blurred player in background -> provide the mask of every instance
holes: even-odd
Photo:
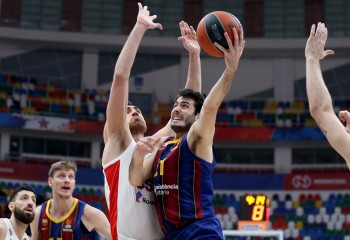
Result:
[[[25,232],[31,222],[33,221],[35,212],[36,202],[36,198],[35,193],[33,188],[27,185],[23,185],[15,189],[11,196],[9,200],[8,207],[11,212],[11,216],[9,219],[5,218],[0,218],[0,240],[29,240],[29,236]]]
[[[83,237],[88,235],[94,230],[107,239],[112,239],[110,232],[110,225],[108,220],[104,213],[98,209],[93,207],[88,204],[73,197],[72,195],[76,185],[77,164],[73,161],[66,160],[57,162],[51,165],[49,172],[48,184],[52,189],[52,199],[49,200],[36,208],[34,221],[31,224],[32,239],[39,239],[43,240],[56,239],[62,239],[66,240],[75,239],[82,239]]]
[[[104,138],[105,146],[102,159],[103,170],[105,175],[105,187],[106,199],[110,212],[111,232],[114,239],[161,239],[163,235],[156,216],[155,204],[153,188],[153,184],[149,179],[139,183],[138,187],[133,187],[129,181],[129,167],[136,144],[144,135],[147,129],[145,120],[139,108],[133,105],[128,105],[129,79],[132,66],[142,39],[147,30],[157,28],[162,29],[162,24],[154,22],[156,15],[151,15],[146,5],[142,6],[139,2],[139,10],[136,23],[125,44],[117,60],[114,73],[106,115],[107,119],[104,129]],[[200,92],[201,87],[200,54],[200,49],[194,29],[182,21],[179,23],[181,34],[179,38],[182,42],[189,55],[189,67],[186,88],[190,88]],[[155,134],[158,136],[165,136],[173,133],[169,123],[162,129]],[[162,81],[166,81],[166,76],[163,77]]]
[[[305,50],[306,64],[306,85],[310,111],[311,115],[316,121],[322,131],[333,148],[346,160],[348,167],[350,167],[350,153],[349,149],[350,141],[350,113],[347,111],[340,111],[339,115],[340,121],[334,111],[332,104],[332,98],[325,84],[322,74],[320,64],[320,60],[326,57],[326,56],[334,54],[334,50],[324,50],[325,44],[327,39],[328,33],[324,23],[318,23],[317,26],[312,25],[309,38],[308,38]],[[343,125],[341,121],[346,122],[346,126]]]

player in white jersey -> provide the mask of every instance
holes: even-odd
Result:
[[[156,19],[156,15],[151,16],[146,5],[143,7],[139,2],[139,11],[136,23],[125,44],[117,60],[106,113],[106,122],[103,135],[105,144],[102,159],[102,164],[105,177],[105,187],[106,199],[110,213],[110,219],[111,231],[113,239],[145,239],[149,240],[154,239],[161,239],[163,235],[157,220],[153,191],[151,182],[147,181],[141,186],[137,187],[133,187],[129,182],[129,167],[131,160],[132,154],[138,143],[139,139],[143,137],[146,130],[146,123],[139,108],[132,105],[128,105],[128,81],[130,76],[131,68],[135,59],[138,48],[145,33],[148,29],[162,28],[161,24],[152,22]],[[181,33],[180,39],[189,54],[189,69],[185,88],[189,88],[197,91],[201,91],[200,58],[200,49],[194,28],[189,26],[182,20],[179,24]],[[155,134],[157,136],[167,136],[173,133],[169,122],[166,126]]]
[[[0,218],[0,225],[2,225],[1,220],[5,223],[7,229],[6,234],[4,238],[0,237],[1,240],[29,240],[29,236],[24,232],[23,237],[21,238],[18,237],[11,223],[10,219],[4,218]]]
[[[25,232],[28,227],[29,223],[33,222],[34,216],[34,211],[36,207],[36,197],[33,188],[27,185],[23,185],[15,189],[9,200],[8,207],[11,211],[11,215],[10,219],[4,218],[0,218],[0,240],[29,240],[29,236]]]

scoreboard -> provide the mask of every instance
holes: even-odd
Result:
[[[266,195],[260,194],[246,194],[248,195],[241,196],[239,202],[239,213],[238,230],[267,230],[269,219],[269,208],[270,204],[269,200]]]

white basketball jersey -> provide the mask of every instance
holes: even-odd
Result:
[[[9,219],[5,218],[0,218],[1,219],[4,221],[7,227],[7,233],[5,239],[6,240],[19,240],[18,236],[17,236]],[[25,233],[24,232],[23,238],[20,240],[29,240],[29,236]]]
[[[126,150],[118,157],[107,164],[103,165],[103,170],[105,178],[105,195],[110,214],[111,233],[114,240],[129,240],[133,239],[140,240],[146,240],[161,239],[163,235],[157,218],[153,188],[153,184],[149,181],[146,181],[141,187],[133,187],[129,182],[129,166],[131,162],[132,155],[136,146],[136,143],[133,139],[132,141]]]

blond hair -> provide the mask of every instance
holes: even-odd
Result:
[[[75,175],[76,175],[77,169],[77,165],[75,161],[69,160],[63,160],[52,164],[48,174],[49,177],[53,178],[53,177],[55,173],[56,172],[63,169],[68,169],[73,170]]]

